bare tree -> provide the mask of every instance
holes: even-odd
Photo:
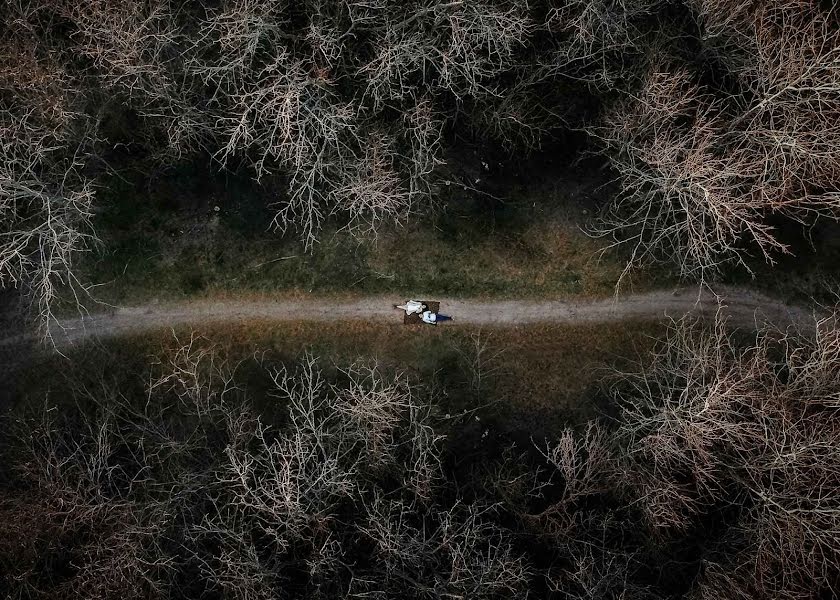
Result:
[[[516,68],[536,29],[528,3],[518,0],[503,3],[425,2],[413,5],[351,0],[339,3],[310,0],[299,6],[260,0],[229,0],[212,9],[157,0],[150,2],[97,2],[40,4],[38,9],[72,26],[73,51],[91,63],[80,70],[87,98],[101,104],[114,95],[139,115],[141,126],[134,133],[159,167],[205,152],[223,166],[250,166],[259,181],[287,182],[287,192],[277,194],[273,227],[280,231],[296,230],[308,248],[315,242],[326,218],[363,232],[375,231],[383,222],[404,219],[414,208],[432,198],[444,122],[460,115],[465,104],[481,101],[482,110],[471,111],[504,138],[537,144],[547,125],[533,117],[528,93],[494,111],[493,103],[504,103],[497,79]]]
[[[405,6],[404,11],[392,16],[384,6],[369,12],[365,23],[360,22],[355,28],[374,32],[374,58],[360,69],[368,84],[366,96],[372,99],[374,108],[383,106],[390,102],[418,97],[417,89],[424,89],[423,81],[433,80],[436,88],[461,100],[476,95],[496,93],[491,86],[493,78],[513,67],[517,50],[525,46],[536,25],[529,16],[526,3],[517,1],[501,5],[457,1],[453,2],[425,2]]]
[[[80,537],[83,546],[72,557],[77,570],[75,577],[63,583],[61,593],[91,597],[112,597],[115,593],[132,599],[165,594],[173,568],[174,558],[162,549],[163,535],[172,517],[169,499],[140,499],[155,486],[150,476],[161,457],[155,449],[146,454],[124,435],[120,427],[120,414],[100,403],[95,415],[84,414],[72,434],[64,418],[45,406],[36,416],[38,421],[29,438],[20,441],[28,444],[25,462],[19,465],[21,477],[35,487],[44,507],[41,517],[61,532],[59,536],[71,537],[85,531],[89,534]]]
[[[220,548],[213,556],[207,557],[194,549],[193,558],[198,562],[201,575],[206,578],[211,588],[221,590],[226,596],[240,600],[266,600],[275,597],[275,590],[280,580],[265,560],[261,559],[255,542],[245,529],[246,525],[235,510],[216,508],[217,513],[206,517],[187,532],[187,537],[191,546],[198,549],[210,539]]]
[[[659,69],[652,71],[638,95],[615,106],[590,133],[603,141],[609,148],[623,188],[598,234],[615,236],[618,244],[630,244],[631,252],[626,272],[639,264],[659,260],[676,264],[682,277],[702,277],[717,270],[724,264],[734,262],[748,268],[746,261],[751,249],[756,248],[771,263],[776,252],[789,252],[767,220],[772,215],[781,215],[800,222],[819,215],[836,216],[840,199],[831,193],[817,196],[771,193],[772,182],[766,178],[766,155],[752,144],[726,145],[725,140],[733,125],[725,116],[724,107],[700,87],[686,69]]]
[[[229,156],[246,148],[253,148],[257,154],[254,166],[258,176],[270,172],[274,164],[281,166],[290,172],[289,196],[275,216],[274,225],[282,231],[297,225],[302,231],[307,246],[315,241],[322,222],[330,209],[329,194],[340,182],[357,155],[358,125],[355,120],[353,106],[339,98],[332,83],[323,76],[309,74],[305,65],[282,54],[261,71],[253,83],[231,94],[232,111],[224,116],[220,122],[225,123],[227,141],[220,156]]]
[[[579,501],[585,497],[604,493],[610,484],[612,469],[612,456],[607,446],[605,432],[594,423],[590,423],[581,439],[577,440],[574,432],[568,429],[562,433],[556,443],[547,442],[545,450],[539,450],[550,466],[554,468],[562,481],[563,490],[559,498],[551,505],[538,515],[528,515],[529,519],[540,522],[541,529],[547,534],[561,538],[570,534],[576,523]]]
[[[94,193],[93,183],[82,173],[94,137],[93,128],[77,110],[76,96],[79,92],[70,74],[55,58],[40,56],[37,39],[22,35],[0,41],[0,118],[0,250],[0,286],[20,286],[27,292],[44,338],[49,340],[55,320],[53,313],[61,289],[70,289],[76,297],[85,293],[85,287],[75,274],[74,263],[77,253],[90,248],[97,240],[91,227]]]
[[[639,92],[616,104],[590,132],[607,146],[623,188],[600,233],[613,236],[632,247],[628,268],[654,259],[677,263],[681,276],[702,277],[733,261],[747,268],[746,258],[756,249],[771,264],[776,254],[790,252],[769,223],[772,216],[781,216],[796,223],[811,223],[822,216],[837,219],[840,200],[835,188],[840,174],[840,157],[837,153],[840,116],[838,61],[840,39],[834,17],[811,2],[783,1],[752,5],[700,0],[693,3],[705,30],[707,43],[726,59],[744,93],[724,100],[697,83],[697,76],[685,67],[671,66],[657,58]]]
[[[165,350],[165,356],[160,362],[160,373],[151,378],[148,387],[149,397],[164,392],[174,392],[180,401],[188,405],[187,410],[194,411],[199,418],[215,413],[224,413],[224,398],[237,388],[234,381],[235,367],[231,368],[227,361],[219,357],[217,350],[206,338],[197,337],[193,332],[189,340],[182,343],[173,331],[174,345]]]
[[[293,375],[284,370],[275,372],[274,381],[281,398],[289,402],[289,430],[272,435],[268,428],[257,421],[253,429],[236,429],[243,435],[254,437],[252,441],[235,441],[228,447],[229,469],[226,480],[242,510],[253,513],[281,546],[306,537],[315,527],[327,525],[341,501],[360,498],[362,492],[357,474],[366,471],[378,472],[382,465],[396,465],[398,460],[407,461],[398,468],[405,471],[408,484],[420,493],[428,490],[433,478],[437,453],[434,447],[439,440],[424,421],[429,415],[411,399],[410,391],[403,383],[386,384],[377,370],[355,367],[347,372],[352,378],[348,388],[340,390],[326,385],[314,359],[309,357],[300,372]],[[257,453],[250,451],[254,444],[260,449]]]
[[[345,214],[348,222],[345,228],[375,233],[383,219],[394,222],[404,221],[412,211],[413,200],[410,188],[404,184],[396,168],[397,155],[393,142],[381,134],[371,134],[365,139],[363,156],[346,166],[346,172],[332,194],[334,201],[333,214]]]
[[[445,510],[439,509],[424,516],[422,530],[412,524],[414,509],[399,501],[386,500],[378,496],[366,507],[369,512],[368,523],[360,530],[375,543],[378,558],[384,562],[384,579],[376,578],[374,589],[392,593],[403,588],[408,581],[412,584],[414,597],[466,596],[480,598],[491,598],[523,592],[533,574],[500,534],[484,517],[493,508],[457,504]],[[350,590],[354,597],[362,597],[372,591],[365,586],[365,579],[361,578],[359,588]]]
[[[556,45],[550,53],[538,59],[538,63],[543,71],[542,77],[555,77],[582,81],[596,91],[609,91],[636,75],[637,63],[644,64],[644,56],[649,40],[644,21],[657,11],[658,4],[657,0],[639,0],[617,3],[601,0],[595,1],[573,0],[549,9],[544,27],[552,33]]]
[[[209,10],[200,23],[199,35],[192,41],[195,52],[188,57],[187,70],[191,73],[200,77],[205,84],[216,86],[213,99],[237,89],[242,83],[243,78],[250,77],[261,64],[260,48],[267,46],[275,51],[281,49],[286,35],[282,32],[290,26],[284,4],[265,0],[234,0],[223,3],[219,9]]]
[[[106,85],[127,92],[130,98],[141,101],[167,93],[173,83],[168,67],[171,57],[167,55],[168,48],[175,44],[178,33],[169,0],[155,0],[146,4],[126,1],[110,2],[95,0],[91,2],[76,3],[68,7],[70,17],[77,28],[82,41],[81,50],[94,61]]]
[[[403,159],[407,166],[408,189],[412,200],[429,200],[432,196],[432,177],[435,169],[440,165],[444,164],[442,157],[442,140],[443,118],[435,111],[432,100],[427,97],[419,100],[411,109],[407,110],[404,116],[404,132],[403,137],[406,141],[409,151]]]
[[[458,96],[493,93],[487,82],[511,67],[517,49],[525,44],[534,26],[527,13],[526,3],[515,2],[505,8],[479,2],[470,2],[458,7],[449,17],[448,46],[435,44],[439,54],[438,69],[442,87]]]
[[[624,479],[651,527],[665,535],[697,523],[702,516],[725,505],[740,504],[745,506],[698,588],[699,597],[708,597],[730,584],[737,584],[723,597],[809,597],[817,589],[833,590],[840,561],[840,493],[840,466],[835,448],[838,442],[837,411],[837,365],[840,360],[836,315],[818,322],[815,336],[786,335],[768,328],[749,349],[739,349],[720,321],[712,333],[684,324],[676,327],[666,347],[646,374],[628,379],[633,393],[624,392],[625,409],[619,434],[627,449]]]
[[[499,360],[505,353],[504,348],[493,351],[490,341],[493,333],[484,333],[479,330],[470,334],[467,343],[453,345],[455,350],[460,356],[470,376],[470,386],[475,396],[480,396],[484,389],[485,379],[500,369]]]

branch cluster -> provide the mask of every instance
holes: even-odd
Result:
[[[728,92],[700,82],[699,72],[659,52],[638,92],[616,103],[589,132],[607,148],[623,188],[599,232],[633,248],[628,267],[660,260],[678,265],[681,276],[701,278],[732,262],[748,268],[747,260],[755,250],[771,264],[776,254],[790,251],[770,222],[779,217],[805,224],[821,217],[836,219],[840,211],[840,144],[840,34],[835,15],[810,2],[786,1],[750,4],[698,1],[694,3],[706,43],[726,67],[735,87]]]
[[[835,316],[819,322],[815,338],[766,330],[752,347],[741,349],[721,323],[709,333],[686,323],[675,328],[651,369],[642,375],[626,378],[622,394],[624,407],[618,434],[626,451],[621,478],[631,497],[635,497],[649,528],[659,536],[670,537],[689,530],[715,515],[722,519],[730,506],[740,509],[729,517],[725,534],[705,558],[705,570],[696,587],[697,598],[807,598],[817,590],[836,590],[840,554],[840,464],[836,450],[840,437],[838,418],[840,333]]]

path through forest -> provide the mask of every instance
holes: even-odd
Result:
[[[790,305],[744,289],[734,288],[716,288],[714,293],[696,288],[678,288],[593,300],[505,300],[434,298],[441,300],[441,312],[454,316],[454,322],[439,326],[477,325],[493,327],[524,325],[536,323],[584,324],[639,320],[677,319],[688,314],[710,316],[720,309],[735,324],[745,326],[770,321],[780,326],[813,322],[813,311]],[[198,327],[215,323],[229,323],[248,320],[305,321],[373,320],[386,324],[400,323],[403,315],[392,306],[406,299],[398,296],[374,296],[342,301],[319,297],[303,297],[273,300],[245,300],[241,299],[195,300],[169,304],[154,303],[138,306],[114,308],[82,317],[61,319],[52,329],[55,344],[59,347],[76,344],[86,339],[118,336],[163,328],[191,325]],[[0,338],[0,346],[8,346],[24,339],[31,339],[31,334],[13,333]]]

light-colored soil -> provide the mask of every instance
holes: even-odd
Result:
[[[600,300],[492,301],[494,300],[441,298],[441,312],[455,319],[438,327],[457,327],[462,324],[489,327],[504,327],[538,323],[583,324],[646,320],[678,319],[686,315],[710,316],[721,310],[735,325],[751,327],[768,321],[781,326],[813,323],[812,310],[789,305],[748,290],[733,288],[718,288],[713,292],[696,288],[677,288]],[[342,300],[311,297],[271,300],[231,299],[187,301],[183,303],[121,307],[79,318],[65,318],[52,328],[54,341],[59,348],[74,345],[90,338],[112,337],[164,328],[193,325],[198,328],[215,323],[230,323],[258,319],[277,321],[330,321],[353,320],[401,322],[403,313],[392,307],[406,299],[401,297],[376,296]],[[8,332],[0,341],[1,347],[32,338],[30,334]]]

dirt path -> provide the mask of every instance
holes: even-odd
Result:
[[[771,321],[783,326],[791,323],[805,324],[812,320],[812,311],[783,303],[747,290],[734,288],[717,288],[715,294],[695,288],[677,288],[602,300],[502,301],[441,298],[441,312],[454,316],[454,322],[440,326],[452,327],[461,324],[504,327],[543,322],[571,324],[578,323],[606,323],[629,320],[657,320],[681,317],[686,314],[711,315],[721,306],[725,314],[738,325],[749,326],[765,321]],[[401,313],[391,307],[405,298],[395,296],[374,296],[345,301],[330,300],[316,297],[284,300],[203,300],[172,304],[155,304],[119,308],[85,317],[61,320],[53,333],[57,347],[73,345],[89,338],[110,337],[168,327],[191,325],[198,327],[214,323],[262,319],[276,321],[310,321],[373,320],[388,324],[401,322]],[[27,334],[17,333],[0,338],[0,346],[8,346],[32,337]]]

